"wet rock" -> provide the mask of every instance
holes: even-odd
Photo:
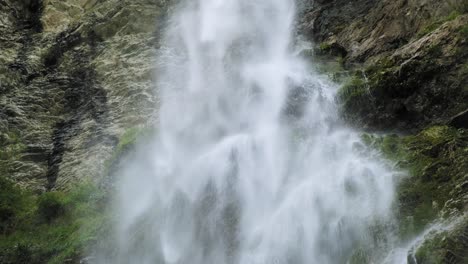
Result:
[[[398,168],[408,175],[401,178],[396,193],[396,214],[399,224],[400,238],[414,238],[436,221],[444,221],[449,218],[456,218],[465,217],[465,212],[468,207],[467,182],[468,159],[466,153],[468,149],[467,130],[446,126],[435,126],[426,129],[417,134],[404,136],[390,135],[382,137],[368,136],[364,138],[365,142],[381,150],[384,156],[396,164]]]
[[[78,0],[62,1],[54,0],[32,1],[0,1],[0,8],[0,83],[0,132],[2,140],[2,158],[0,165],[0,174],[16,180],[21,185],[37,190],[65,188],[71,184],[90,178],[97,181],[105,175],[105,161],[110,159],[117,144],[115,138],[119,138],[128,128],[148,122],[153,113],[158,98],[152,83],[153,61],[159,45],[158,41],[163,24],[160,22],[166,11],[168,4],[162,0],[116,1]],[[15,141],[5,140],[14,134]]]
[[[468,219],[465,217],[461,219],[453,219],[455,226],[448,230],[436,230],[427,236],[425,241],[415,249],[415,252],[413,258],[415,263],[465,263],[468,256]]]
[[[463,0],[438,1],[434,0],[422,1],[412,1],[333,0],[329,1],[301,1],[301,14],[298,23],[298,31],[316,42],[320,51],[342,57],[343,65],[350,70],[361,69],[364,73],[357,76],[366,82],[365,87],[369,92],[355,97],[358,101],[346,100],[343,107],[343,114],[350,124],[369,130],[386,131],[390,130],[403,131],[418,131],[428,126],[449,123],[451,118],[467,108],[468,97],[466,88],[468,84],[467,52],[467,20],[468,4]]]
[[[398,49],[390,56],[378,60],[373,64],[365,67],[362,75],[355,77],[361,79],[362,86],[367,88],[369,94],[363,94],[359,99],[366,104],[353,104],[352,100],[343,101],[343,111],[350,124],[367,128],[371,130],[397,130],[416,131],[431,125],[449,123],[452,117],[468,107],[468,93],[466,89],[468,82],[466,71],[466,58],[468,58],[468,44],[463,32],[468,22],[468,15],[460,15],[455,19],[446,23],[430,34],[405,45]]]
[[[432,24],[434,19],[448,16],[455,10],[462,14],[466,9],[466,4],[464,0],[440,1],[436,0],[420,1],[408,1],[404,0],[390,1],[356,0],[352,1],[342,0],[333,0],[329,1],[314,1],[313,8],[306,9],[299,24],[300,31],[309,36],[319,43],[333,40],[349,52],[348,60],[364,62],[375,57],[379,57],[395,50],[411,41],[419,31]]]

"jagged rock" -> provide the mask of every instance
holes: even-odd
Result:
[[[105,171],[105,161],[110,158],[119,138],[128,128],[148,122],[158,98],[152,83],[153,62],[159,45],[159,33],[163,26],[161,22],[168,5],[165,0],[140,0],[132,1],[108,0],[104,1],[92,0],[31,0],[27,1],[0,1],[0,99],[0,135],[15,136],[15,141],[1,140],[1,146],[0,174],[14,179],[21,185],[37,190],[56,188],[67,188],[72,183],[88,178],[99,179]]]
[[[454,218],[455,226],[448,230],[436,230],[432,233],[428,234],[424,242],[416,248],[414,254],[411,258],[417,263],[446,263],[450,264],[455,263],[466,263],[468,256],[468,220],[465,215],[461,220],[457,221]]]
[[[300,25],[300,30],[318,42],[328,41],[333,38],[338,44],[346,49],[349,54],[348,60],[364,62],[375,56],[380,57],[404,45],[412,40],[420,30],[432,23],[432,19],[447,16],[455,9],[459,9],[462,14],[466,9],[466,0],[460,0],[441,1],[435,0],[420,1],[412,0],[382,1],[364,0],[333,0],[329,1],[313,1],[314,8],[307,9],[301,18]]]
[[[468,58],[467,22],[468,2],[461,0],[439,1],[435,0],[419,1],[409,1],[333,0],[331,1],[302,1],[302,9],[298,26],[298,31],[320,44],[321,50],[342,57],[345,67],[358,73],[352,79],[361,79],[366,82],[352,93],[344,92],[353,96],[352,100],[344,100],[343,113],[350,124],[369,130],[379,130],[416,131],[431,125],[449,123],[451,118],[468,107],[468,74],[466,62]]]
[[[384,155],[409,174],[398,186],[397,194],[398,220],[401,237],[412,237],[420,232],[430,223],[448,218],[465,217],[462,223],[452,226],[440,236],[427,237],[421,248],[408,257],[408,263],[465,263],[467,258],[466,212],[468,207],[466,181],[468,140],[466,136],[468,99],[468,2],[464,0],[439,1],[435,0],[418,1],[414,0],[379,1],[365,0],[332,0],[328,1],[312,1],[316,8],[303,8],[298,31],[314,40],[322,48],[329,48],[332,43],[346,51],[338,54],[346,69],[355,73],[342,86],[337,97],[342,109],[342,116],[350,125],[370,131],[397,132],[407,136],[387,136],[379,143]]]
[[[468,128],[468,109],[458,114],[452,118],[451,119],[449,124],[452,126],[459,128]]]
[[[367,93],[355,93],[360,103],[353,104],[354,99],[343,101],[343,111],[346,117],[352,124],[374,130],[387,130],[391,129],[415,131],[430,125],[448,123],[453,116],[468,107],[468,82],[466,62],[468,55],[468,43],[464,31],[468,22],[468,15],[460,15],[454,20],[447,22],[431,33],[421,38],[411,42],[394,51],[392,55],[382,59],[364,69],[362,74],[355,77],[362,80],[360,90],[367,90]]]

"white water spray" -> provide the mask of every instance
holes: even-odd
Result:
[[[154,143],[124,170],[120,193],[119,255],[112,263],[160,263],[195,264],[346,263],[356,249],[386,243],[372,227],[378,228],[390,215],[393,192],[392,174],[379,162],[369,157],[357,134],[340,124],[334,102],[335,86],[313,72],[295,54],[292,38],[295,9],[293,0],[193,0],[186,3],[172,17],[162,54],[159,59],[158,86],[162,94],[159,131]]]

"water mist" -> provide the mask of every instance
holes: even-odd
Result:
[[[389,238],[374,229],[383,228],[391,217],[393,186],[392,174],[381,162],[370,155],[357,134],[340,123],[335,104],[336,86],[313,71],[300,57],[292,40],[295,9],[294,0],[191,0],[182,4],[171,16],[158,60],[157,85],[161,95],[161,106],[158,110],[158,132],[153,141],[140,151],[138,157],[121,172],[119,194],[118,257],[102,263],[219,264],[345,263],[353,255],[359,257],[359,249],[377,252],[379,247],[385,248]],[[377,253],[365,253],[376,258]]]

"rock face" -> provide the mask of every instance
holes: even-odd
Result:
[[[146,124],[159,100],[152,86],[153,61],[159,45],[158,41],[167,5],[165,0],[142,0],[132,1],[110,0],[106,1],[94,0],[37,0],[21,1],[5,0],[0,2],[0,72],[0,173],[13,179],[20,184],[39,191],[54,188],[65,189],[70,183],[89,178],[99,179],[105,169],[105,161],[111,157],[113,150],[126,129]]]
[[[466,263],[468,248],[467,240],[468,220],[466,213],[468,208],[468,158],[468,117],[468,1],[464,0],[385,0],[381,1],[365,0],[302,1],[303,13],[299,22],[299,31],[321,45],[320,52],[338,56],[352,76],[341,88],[337,98],[342,110],[343,117],[350,125],[372,132],[397,132],[401,135],[371,136],[365,135],[369,144],[381,149],[384,156],[396,162],[396,167],[408,172],[409,176],[400,182],[397,193],[396,213],[402,238],[413,237],[435,221],[451,222],[451,229],[427,236],[425,241],[408,257],[409,263]]]
[[[386,0],[381,1],[367,0],[338,0],[322,1],[311,1],[308,5],[310,9],[302,18],[301,30],[319,42],[328,41],[335,41],[344,47],[349,53],[348,60],[364,62],[373,57],[380,57],[389,55],[399,48],[411,42],[418,37],[418,33],[429,26],[435,27],[434,23],[440,25],[442,20],[454,12],[461,14],[468,8],[465,0],[450,0],[446,1],[428,0],[398,0],[394,1]]]
[[[345,1],[334,1],[316,1],[315,6],[302,17],[300,25],[301,31],[336,51],[341,49],[345,64],[349,67],[356,65],[361,69],[355,77],[362,80],[362,85],[353,88],[343,95],[350,95],[354,99],[344,98],[344,116],[355,125],[373,130],[404,130],[417,131],[429,125],[449,123],[452,117],[468,109],[468,79],[467,75],[468,43],[468,4],[466,0],[439,1],[371,1],[367,0]]]

